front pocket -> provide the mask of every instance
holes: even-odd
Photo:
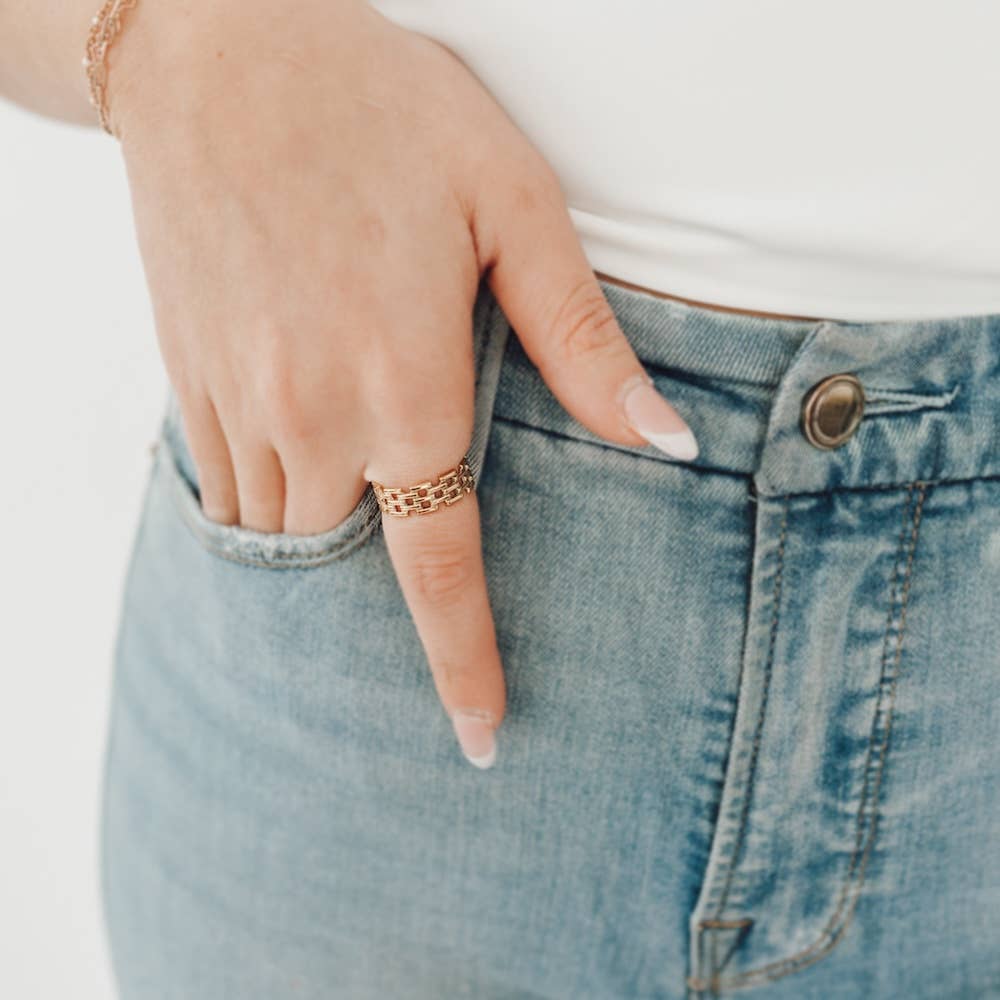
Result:
[[[186,525],[203,547],[219,557],[250,566],[276,569],[318,566],[348,555],[370,538],[380,525],[380,509],[371,487],[367,487],[358,503],[338,524],[322,533],[303,535],[263,532],[236,525],[226,525],[209,519],[202,510],[196,470],[184,434],[175,395],[170,390],[166,414],[157,446],[157,461],[164,476],[170,497]]]
[[[172,389],[168,389],[168,397],[157,449],[157,459],[173,502],[186,525],[205,549],[222,558],[250,566],[274,569],[300,569],[323,565],[350,555],[374,535],[381,525],[381,509],[370,484],[354,508],[337,524],[322,533],[303,535],[262,532],[240,526],[226,525],[211,520],[204,513],[201,505],[196,467],[187,442],[177,398]],[[473,430],[466,454],[475,482],[479,482],[493,416],[493,407],[509,329],[501,310],[484,282],[480,287],[472,318],[475,367],[475,405]]]

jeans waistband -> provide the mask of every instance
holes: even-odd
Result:
[[[691,306],[602,281],[601,285],[627,337],[659,387],[691,425],[702,449],[692,465],[752,475],[759,494],[810,493],[842,488],[879,487],[1000,475],[1000,314],[943,319],[862,323],[772,319]],[[854,433],[839,447],[824,450],[810,442],[802,426],[803,404],[811,388],[827,376],[842,373],[854,374],[865,390],[862,418]]]

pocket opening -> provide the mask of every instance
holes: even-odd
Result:
[[[262,532],[236,525],[225,525],[207,518],[202,508],[196,480],[185,469],[183,443],[177,441],[177,427],[170,427],[169,419],[164,421],[155,459],[161,466],[174,505],[186,525],[203,548],[220,557],[243,565],[274,569],[299,569],[320,566],[346,556],[366,542],[380,528],[381,512],[371,487],[367,487],[359,502],[338,524],[321,533],[302,535]]]
[[[370,483],[354,508],[337,524],[322,533],[304,535],[262,532],[240,526],[225,525],[207,518],[201,505],[196,468],[185,438],[179,403],[170,385],[155,460],[161,465],[174,505],[199,543],[211,553],[239,564],[270,569],[301,569],[324,565],[353,553],[381,528],[382,512]],[[493,416],[495,398],[510,327],[485,281],[481,283],[471,319],[475,365],[475,407],[473,428],[467,458],[477,485],[480,479]]]

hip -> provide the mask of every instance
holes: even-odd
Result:
[[[103,895],[122,998],[391,997],[698,998],[740,989],[780,1000],[1000,995],[1000,886],[992,860],[1000,834],[1000,724],[1000,316],[913,324],[853,324],[743,316],[678,304],[605,283],[605,293],[649,374],[690,424],[702,448],[693,463],[597,439],[556,403],[485,286],[475,306],[476,420],[470,452],[482,514],[484,560],[509,693],[499,766],[486,773],[468,767],[457,750],[388,559],[369,492],[342,523],[320,536],[273,536],[211,523],[199,512],[196,475],[171,401],[154,460],[122,605],[104,794]],[[818,447],[807,432],[813,390],[832,375],[853,375],[862,390],[836,447]]]

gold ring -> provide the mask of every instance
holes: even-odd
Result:
[[[407,487],[387,487],[380,483],[372,481],[373,490],[384,513],[399,517],[432,512],[442,506],[450,506],[475,489],[475,480],[465,455],[457,466],[442,473],[434,480],[429,480]]]

